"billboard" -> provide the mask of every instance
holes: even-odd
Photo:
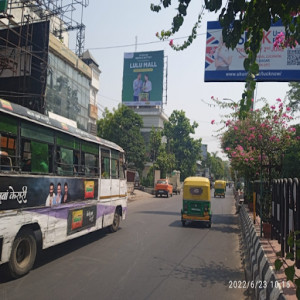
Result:
[[[123,85],[122,94],[122,103],[128,106],[151,106],[162,105],[163,89],[163,81],[164,59],[164,51],[152,51],[150,52],[140,52],[124,53]]]
[[[205,69],[204,80],[207,82],[223,82],[227,81],[234,82],[245,81],[247,73],[244,69],[243,64],[246,54],[244,49],[244,45],[246,36],[246,31],[241,38],[237,46],[234,50],[228,49],[222,41],[222,29],[219,22],[208,22],[207,25],[206,51],[205,56]],[[300,81],[300,47],[299,45],[293,49],[289,48],[285,49],[274,49],[273,44],[277,35],[281,32],[286,32],[280,21],[271,26],[269,30],[263,32],[263,37],[260,51],[257,56],[257,62],[259,65],[259,74],[256,78],[257,81]]]

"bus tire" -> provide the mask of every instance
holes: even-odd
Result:
[[[35,237],[33,232],[29,229],[24,229],[19,232],[14,241],[12,247],[10,258],[8,265],[10,275],[14,278],[18,278],[28,273],[32,268],[34,264],[36,256],[37,250],[37,245]]]
[[[114,233],[115,232],[119,229],[120,221],[120,215],[118,210],[116,209],[115,211],[112,225],[109,226],[109,228],[110,232]]]

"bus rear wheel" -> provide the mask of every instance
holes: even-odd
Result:
[[[37,250],[37,245],[36,240],[32,231],[28,229],[24,229],[19,232],[15,239],[13,243],[12,248],[10,259],[8,265],[10,275],[14,278],[18,278],[28,273],[32,268],[35,261]]]
[[[119,227],[120,223],[120,214],[118,209],[115,210],[112,226],[111,224],[109,228],[112,233],[117,231]]]

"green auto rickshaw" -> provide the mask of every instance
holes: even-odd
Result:
[[[181,211],[181,218],[182,226],[185,226],[186,222],[189,221],[191,222],[196,221],[204,222],[207,226],[207,227],[211,227],[211,219],[212,215],[211,212],[210,189],[210,182],[208,178],[202,177],[189,177],[184,180],[183,189],[183,207]]]
[[[221,180],[217,180],[215,181],[214,192],[214,197],[220,196],[218,197],[223,197],[225,198],[226,185],[226,181]]]

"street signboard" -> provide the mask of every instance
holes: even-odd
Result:
[[[205,71],[204,80],[207,82],[236,82],[245,81],[247,73],[244,69],[243,64],[244,60],[247,56],[244,49],[244,45],[246,36],[246,32],[242,35],[236,48],[232,50],[227,48],[222,40],[222,29],[219,22],[216,21],[207,23],[206,53],[205,54]],[[283,49],[275,49],[273,46],[276,36],[281,32],[285,32],[284,27],[280,21],[271,26],[269,30],[263,32],[263,37],[259,54],[257,56],[257,61],[259,65],[259,73],[255,80],[260,81],[280,81],[284,82],[295,81],[300,81],[300,46],[298,45],[293,49],[289,48]]]
[[[151,106],[162,105],[163,89],[163,81],[164,59],[164,51],[150,51],[148,52],[140,52],[124,53],[123,85],[122,94],[122,103],[128,106]]]

